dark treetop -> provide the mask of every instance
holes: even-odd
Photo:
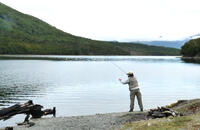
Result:
[[[184,44],[184,46],[182,46],[181,50],[181,54],[185,57],[200,57],[200,38],[196,39],[193,39]]]

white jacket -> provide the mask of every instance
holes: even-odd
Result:
[[[122,84],[128,84],[129,86],[129,90],[131,90],[129,91],[134,90],[138,88],[138,83],[136,78],[134,77],[129,77],[126,81],[122,82],[124,81],[121,81]]]

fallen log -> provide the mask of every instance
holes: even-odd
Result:
[[[55,118],[56,114],[56,108],[50,109],[42,110],[43,106],[37,104],[33,104],[33,102],[34,101],[30,100],[29,101],[23,104],[16,104],[7,108],[4,108],[0,110],[0,120],[6,120],[10,118],[15,115],[20,114],[26,114],[27,116],[25,118],[24,122],[28,122],[28,120],[31,114],[32,118],[41,118],[42,116],[52,114]]]
[[[6,120],[13,116],[17,114],[29,114],[27,113],[31,110],[30,109],[33,105],[33,104],[32,100],[29,100],[29,101],[23,104],[16,104],[7,108],[4,108],[0,110],[0,120]]]
[[[171,109],[164,107],[159,107],[156,109],[150,109],[150,111],[148,111],[147,117],[150,118],[161,118],[171,116],[175,117],[178,116],[182,116],[182,114],[175,111]]]
[[[5,130],[13,130],[13,127],[6,127]]]

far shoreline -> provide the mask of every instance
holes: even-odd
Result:
[[[200,63],[200,57],[181,57],[181,61],[182,60],[188,63]]]
[[[109,60],[114,61],[125,60],[129,58],[142,57],[174,57],[179,58],[182,56],[176,55],[172,55],[174,56],[168,55],[30,55],[22,55],[24,54],[16,55],[4,55],[0,54],[0,60],[39,60],[56,61],[111,61]],[[119,58],[114,58],[117,57]]]

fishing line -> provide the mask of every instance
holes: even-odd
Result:
[[[110,63],[114,65],[116,67],[122,72],[126,74],[126,72],[119,66],[113,62],[110,61]]]

